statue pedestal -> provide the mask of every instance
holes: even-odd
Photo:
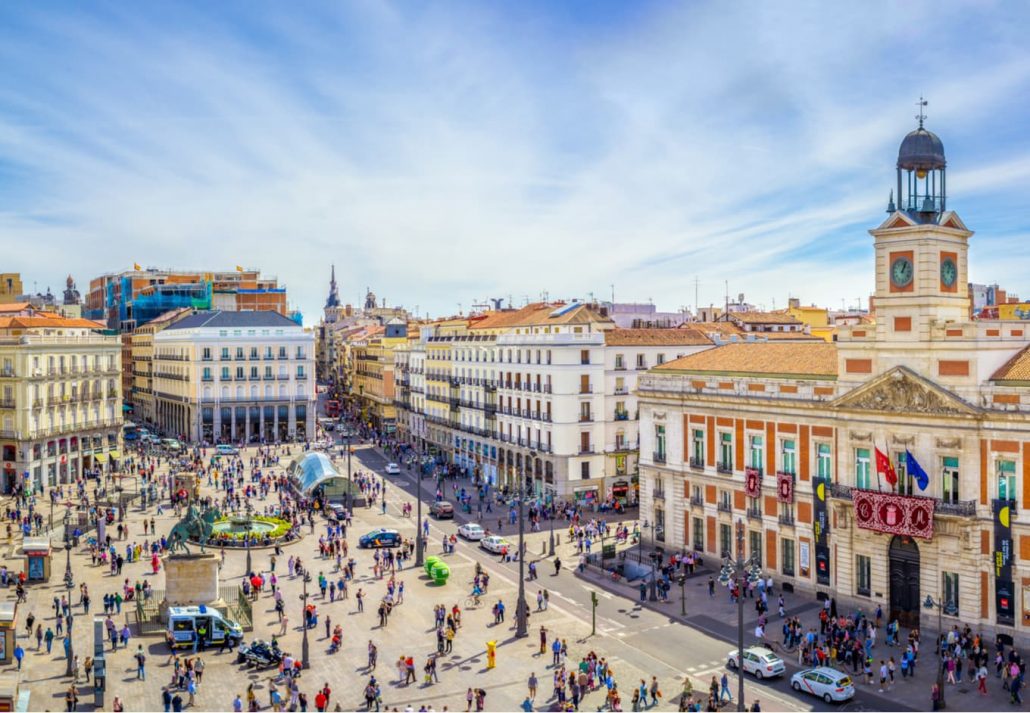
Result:
[[[219,598],[219,557],[214,553],[197,553],[195,554],[174,554],[163,558],[166,584],[165,589],[165,599],[161,602],[159,610],[162,621],[167,621],[168,617],[167,611],[169,606],[191,606],[203,604],[210,607],[224,609],[227,604]]]

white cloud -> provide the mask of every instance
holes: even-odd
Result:
[[[1008,36],[1011,20],[973,9],[926,13],[927,5],[846,8],[829,18],[811,3],[657,6],[616,23],[581,25],[566,18],[497,15],[504,7],[446,5],[427,7],[361,3],[310,7],[307,16],[259,5],[254,14],[100,17],[38,15],[18,37],[0,35],[0,63],[18,65],[0,84],[0,233],[11,267],[43,286],[72,271],[80,280],[135,263],[216,269],[244,263],[278,275],[311,322],[324,300],[329,262],[335,262],[346,300],[357,301],[368,284],[392,302],[439,312],[488,296],[607,294],[610,282],[625,299],[651,298],[669,308],[693,303],[693,275],[705,283],[702,303],[721,300],[724,279],[758,303],[782,302],[788,292],[831,304],[868,293],[872,286],[870,240],[864,229],[877,223],[893,181],[893,157],[921,91],[931,97],[930,123],[966,162],[952,167],[952,205],[965,215],[988,210],[1010,236],[1027,229],[1020,188],[1030,171],[1030,143],[1018,135],[1000,152],[985,127],[999,127],[1002,115],[1027,111],[1017,100],[1027,89],[1026,51]],[[1015,241],[1006,249],[1023,258],[1029,249]]]

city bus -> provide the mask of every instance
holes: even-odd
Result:
[[[331,418],[335,418],[339,417],[340,413],[340,402],[335,399],[331,399],[326,401],[326,415]]]

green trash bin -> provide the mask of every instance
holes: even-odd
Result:
[[[450,573],[450,568],[445,562],[437,562],[430,574],[436,585],[444,585],[448,580]]]
[[[432,576],[432,571],[435,565],[441,562],[440,558],[436,556],[430,556],[425,559],[424,564],[424,570],[428,576]]]

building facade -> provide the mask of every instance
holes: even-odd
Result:
[[[919,626],[926,594],[943,603],[946,626],[968,623],[1006,633],[1025,633],[1030,618],[1030,334],[1020,322],[969,319],[968,241],[972,233],[946,203],[944,150],[939,139],[921,126],[903,140],[897,161],[898,203],[889,206],[887,219],[873,231],[876,323],[863,320],[838,326],[837,342],[820,344],[774,342],[727,344],[654,369],[641,379],[641,516],[655,525],[655,540],[672,548],[689,547],[718,556],[736,552],[737,530],[744,531],[745,555],[757,557],[768,572],[798,589],[825,592],[868,611],[878,605],[905,625]]]
[[[120,459],[122,412],[120,385],[120,347],[117,337],[101,334],[102,325],[78,318],[67,318],[54,313],[38,312],[27,306],[22,312],[0,316],[0,447],[2,451],[2,484],[5,494],[21,488],[38,491],[41,487],[73,482],[87,472],[105,468]]]
[[[651,366],[713,346],[710,338],[692,329],[619,329],[597,305],[535,303],[518,310],[498,310],[469,317],[453,318],[422,326],[417,339],[395,353],[400,390],[399,408],[407,410],[397,418],[408,425],[401,431],[416,448],[436,455],[494,485],[509,489],[525,478],[538,496],[593,502],[614,497],[624,502],[636,501],[637,415],[635,388],[637,376]]]
[[[192,441],[219,442],[267,442],[315,438],[316,396],[314,377],[314,336],[295,322],[273,311],[247,312],[196,312],[165,327],[153,336],[153,394],[156,425],[167,433],[181,435]]]
[[[122,371],[128,372],[131,382],[129,399],[133,407],[133,418],[139,422],[156,424],[156,403],[154,395],[154,335],[176,321],[192,314],[192,309],[180,308],[166,313],[133,330],[128,337],[130,348],[130,365]],[[123,345],[126,340],[126,335],[122,335]]]

